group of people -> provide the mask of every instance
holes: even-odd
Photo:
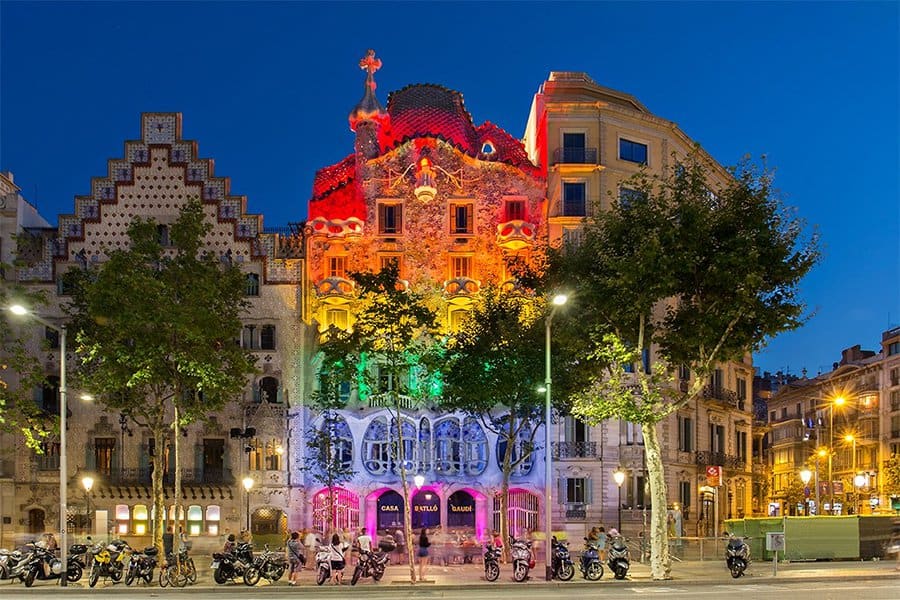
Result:
[[[586,544],[597,549],[599,554],[599,559],[603,562],[605,562],[607,558],[607,545],[609,538],[618,537],[619,533],[615,528],[611,528],[608,534],[603,526],[598,526],[600,527],[594,526],[588,534]]]

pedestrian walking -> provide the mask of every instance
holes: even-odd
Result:
[[[289,578],[289,585],[294,586],[299,580],[303,565],[306,561],[303,547],[300,541],[300,536],[298,532],[293,531],[287,544],[290,571]]]
[[[329,551],[332,575],[332,583],[335,585],[342,585],[343,572],[346,565],[345,557],[345,553],[349,545],[342,541],[338,533],[334,533],[331,539],[331,543],[328,549]]]

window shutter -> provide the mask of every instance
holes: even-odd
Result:
[[[473,204],[466,204],[466,218],[467,232],[474,233]]]
[[[88,443],[85,447],[85,465],[87,470],[92,471],[96,470],[96,463],[94,451],[94,446],[92,443]]]
[[[575,441],[575,418],[572,416],[565,416],[565,441],[570,442]]]
[[[584,481],[585,490],[584,495],[585,504],[589,505],[592,504],[593,490],[593,483],[592,478],[588,477]]]
[[[567,487],[568,479],[566,478],[559,478],[557,488],[557,504],[563,504],[568,503]]]
[[[194,445],[194,481],[205,481],[204,464],[204,448],[201,442]]]
[[[395,225],[396,223],[395,232],[398,234],[402,234],[403,230],[403,212],[401,203],[394,206],[395,218]]]

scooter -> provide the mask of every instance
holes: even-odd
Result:
[[[331,578],[331,553],[329,547],[323,546],[318,549],[315,557],[316,565],[316,583],[320,586],[326,581]]]
[[[551,565],[552,577],[564,581],[569,581],[574,577],[575,570],[567,543],[558,541],[555,536],[552,539],[552,547],[553,551]]]
[[[623,580],[627,575],[630,566],[629,555],[629,550],[625,539],[621,536],[616,536],[611,538],[608,551],[607,565],[617,580]]]
[[[744,538],[732,537],[728,540],[725,557],[727,566],[730,571],[733,578],[739,578],[744,574],[750,563],[750,549]]]
[[[351,578],[351,585],[355,585],[361,577],[367,577],[371,576],[375,582],[380,581],[383,577],[387,565],[389,561],[389,555],[383,551],[372,551],[360,550],[358,561]]]
[[[584,538],[585,544],[585,548],[581,556],[579,567],[584,578],[590,581],[597,581],[603,576],[603,566],[599,556],[599,551],[594,545],[589,542],[588,538]]]
[[[535,562],[532,552],[532,543],[524,540],[517,540],[511,536],[510,539],[510,550],[513,567],[513,579],[517,582],[525,582],[528,578],[530,569],[534,568]]]
[[[483,560],[485,575],[485,579],[492,582],[498,579],[500,572],[499,561],[502,551],[500,548],[494,547],[492,544],[488,544],[485,549]]]
[[[36,579],[41,580],[60,579],[62,572],[62,562],[56,556],[54,551],[45,548],[38,544],[33,544],[31,550],[11,572],[11,577],[18,577],[27,587],[31,587]],[[67,561],[66,580],[73,583],[82,577],[83,569],[77,561]]]

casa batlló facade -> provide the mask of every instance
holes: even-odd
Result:
[[[66,295],[60,277],[67,269],[90,269],[103,262],[106,250],[123,247],[131,219],[154,217],[162,240],[186,201],[201,198],[211,228],[205,249],[245,269],[250,307],[239,342],[255,354],[259,371],[240,398],[202,423],[190,425],[181,441],[186,531],[210,541],[243,528],[248,516],[256,539],[282,539],[287,529],[325,529],[327,494],[305,472],[307,429],[321,425],[321,416],[307,405],[317,386],[316,342],[325,327],[353,325],[351,271],[374,271],[395,262],[406,285],[432,297],[443,329],[453,332],[484,285],[515,285],[503,268],[506,255],[527,259],[547,245],[573,240],[592,207],[643,161],[660,169],[669,151],[693,145],[673,124],[654,116],[631,97],[596,85],[585,74],[553,73],[536,96],[523,143],[491,123],[474,124],[459,92],[434,84],[411,85],[390,94],[383,108],[375,93],[375,74],[381,64],[371,51],[359,64],[367,72],[363,97],[348,117],[355,136],[347,158],[316,173],[306,223],[288,229],[267,231],[260,215],[247,214],[245,197],[231,195],[229,179],[214,173],[212,160],[200,157],[197,143],[183,139],[180,114],[144,113],[140,138],[126,142],[122,157],[110,160],[107,174],[91,179],[91,194],[77,197],[73,214],[59,216],[59,227],[21,227],[17,250],[26,265],[7,275],[52,297],[48,320],[61,322]],[[750,443],[752,414],[745,387],[753,372],[749,361],[721,367],[703,398],[662,424],[671,511],[682,535],[706,534],[713,509],[704,466],[725,463],[720,517],[752,515]],[[74,533],[90,530],[126,536],[150,535],[150,454],[165,453],[168,520],[175,519],[170,448],[153,449],[149,433],[95,404],[80,401],[78,390],[69,389],[69,529]],[[500,478],[498,438],[469,416],[411,404],[401,419],[405,439],[413,440],[414,470],[425,482],[412,490],[413,528],[441,526],[483,538],[498,522]],[[566,416],[553,426],[554,527],[578,536],[596,523],[613,527],[620,512],[625,532],[636,535],[645,517],[643,449],[638,426],[612,421],[592,428]],[[336,438],[342,460],[356,475],[336,491],[336,525],[342,529],[366,526],[371,532],[396,528],[404,510],[399,478],[390,461],[391,416],[375,395],[366,397],[348,389],[346,410],[341,410]],[[21,458],[4,461],[0,490],[6,540],[57,529],[59,443],[47,442],[42,455],[29,452],[20,440],[6,433],[2,444]],[[544,450],[540,448],[512,475],[509,514],[512,534],[543,529]],[[58,372],[60,357],[50,334],[40,330],[33,339],[34,352],[45,359],[47,374]],[[35,400],[49,414],[58,414],[57,388],[35,390]],[[88,494],[79,483],[87,472],[98,481]],[[619,466],[628,474],[621,490],[611,477]],[[249,493],[240,484],[245,476],[254,479]],[[65,358],[72,369],[77,365],[71,350]]]

